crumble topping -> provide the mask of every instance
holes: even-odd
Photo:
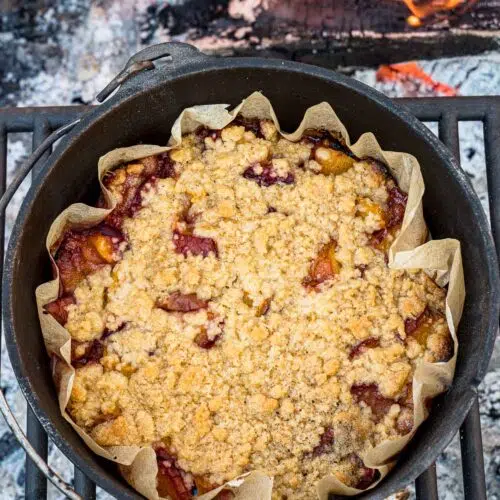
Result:
[[[109,173],[103,181],[118,199],[118,206],[97,228],[66,233],[55,257],[61,274],[61,298],[45,307],[71,333],[73,365],[77,371],[67,412],[99,445],[153,445],[158,456],[158,491],[175,499],[188,499],[254,468],[274,476],[273,498],[302,499],[315,497],[315,485],[321,477],[332,474],[349,486],[365,489],[377,479],[378,471],[365,467],[359,455],[381,442],[408,433],[413,425],[412,377],[417,363],[423,359],[432,362],[445,361],[452,356],[452,341],[444,316],[445,292],[421,271],[388,269],[385,255],[401,226],[407,198],[383,165],[371,159],[357,159],[339,140],[324,131],[310,130],[295,144],[280,137],[271,121],[238,119],[221,131],[202,129],[187,135],[175,150],[127,164]]]

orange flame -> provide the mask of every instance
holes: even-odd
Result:
[[[406,5],[415,17],[419,19],[422,19],[439,12],[455,9],[463,4],[467,3],[467,0],[403,0]]]
[[[457,95],[457,89],[446,84],[434,81],[416,62],[406,62],[408,63],[403,63],[380,66],[376,74],[377,81],[385,82],[390,81],[396,81],[403,82],[412,80],[422,83],[430,88],[435,92],[447,96],[453,96]]]

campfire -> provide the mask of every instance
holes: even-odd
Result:
[[[297,22],[305,22],[311,26],[328,24],[330,18],[339,15],[344,18],[353,9],[349,1],[340,2],[321,0],[290,0],[286,1],[276,0],[234,0],[229,4],[233,6],[233,12],[239,7],[241,12],[249,18],[255,19],[255,10],[271,12],[278,17]],[[381,11],[384,16],[384,3],[390,8],[395,8],[395,17],[400,12],[394,4],[403,2],[411,13],[406,19],[407,23],[414,28],[427,24],[446,20],[451,17],[456,17],[462,15],[476,4],[478,0],[383,0],[378,2]],[[370,2],[361,2],[361,7],[371,7]],[[360,5],[356,3],[352,5]]]
[[[417,59],[477,54],[497,48],[500,31],[500,17],[499,0],[225,0],[185,0],[181,2],[164,3],[162,7],[151,7],[152,25],[160,23],[169,35],[180,36],[207,52],[223,55],[254,55],[284,58],[330,67],[377,67],[381,64],[394,63]]]

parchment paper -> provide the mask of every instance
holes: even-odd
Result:
[[[213,129],[221,129],[227,125],[239,114],[248,118],[272,119],[282,136],[292,141],[299,140],[306,128],[324,128],[341,135],[354,153],[361,158],[369,156],[386,163],[402,190],[408,193],[408,200],[401,231],[389,250],[389,267],[403,269],[422,269],[441,286],[448,285],[446,300],[446,317],[454,345],[454,355],[449,361],[431,364],[422,360],[416,369],[413,380],[414,426],[410,433],[397,439],[384,442],[361,456],[366,466],[379,469],[382,479],[394,464],[397,453],[405,446],[427,415],[423,402],[445,390],[452,383],[458,346],[456,330],[461,316],[465,294],[463,273],[459,241],[451,239],[426,241],[427,231],[423,217],[422,200],[424,185],[419,164],[416,158],[406,153],[383,151],[372,133],[364,133],[355,144],[351,145],[348,133],[329,104],[323,102],[307,110],[298,129],[290,134],[282,132],[271,104],[261,93],[255,92],[232,111],[228,111],[228,105],[219,104],[197,106],[185,109],[174,123],[168,146],[140,145],[113,150],[99,159],[98,166],[99,178],[109,209],[99,209],[82,204],[71,205],[59,215],[50,228],[46,242],[46,247],[52,260],[61,236],[66,229],[91,227],[102,221],[115,205],[115,200],[101,182],[105,173],[123,163],[167,151],[180,143],[182,135],[194,131],[200,124]],[[103,448],[71,420],[66,410],[71,392],[75,372],[71,364],[71,340],[69,332],[50,315],[44,313],[43,306],[58,298],[59,282],[58,278],[39,286],[36,291],[37,306],[46,348],[55,361],[54,375],[58,388],[60,410],[65,418],[94,452],[119,464],[122,474],[135,489],[149,499],[160,499],[156,488],[157,462],[152,447],[122,446]],[[211,500],[224,487],[232,489],[237,500],[262,500],[271,499],[273,479],[258,471],[253,471],[231,481],[222,487],[199,497],[204,500]],[[355,495],[361,491],[348,487],[331,475],[320,480],[317,487],[318,498],[326,500],[329,493]]]

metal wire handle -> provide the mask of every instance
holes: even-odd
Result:
[[[84,500],[81,496],[74,491],[71,485],[64,481],[60,475],[43,460],[28,440],[12,412],[9,406],[2,389],[0,391],[0,410],[7,424],[29,457],[49,481],[65,495],[72,500]],[[8,204],[25,178],[45,152],[59,139],[72,129],[81,119],[78,119],[58,129],[49,135],[32,154],[23,165],[0,199],[0,214],[3,215]],[[1,362],[0,364],[0,381],[1,379]]]

